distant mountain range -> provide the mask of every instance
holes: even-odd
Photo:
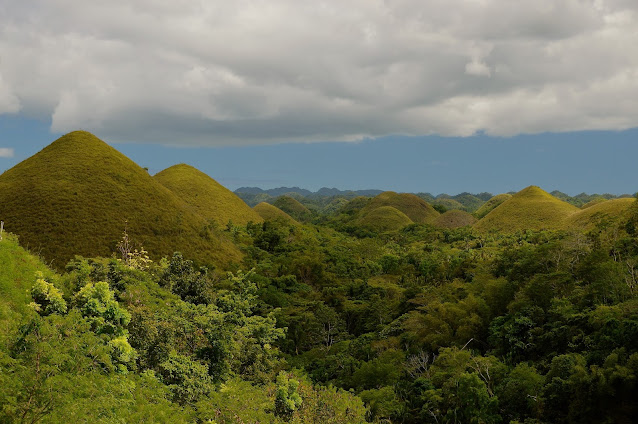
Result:
[[[330,188],[324,187],[315,192],[297,187],[282,187],[266,190],[256,187],[241,187],[235,190],[236,194],[242,193],[251,195],[264,194],[275,197],[287,194],[295,193],[305,197],[319,196],[323,197],[344,196],[348,197],[365,196],[373,197],[383,192],[383,190],[372,189],[364,190],[340,190],[336,188]]]

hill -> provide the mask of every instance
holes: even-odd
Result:
[[[442,210],[462,210],[465,208],[464,207],[461,203],[454,199],[450,198],[439,198],[441,199],[436,199],[431,203],[433,207],[437,205],[439,205],[446,208]]]
[[[606,201],[609,200],[601,197],[598,198],[596,198],[586,203],[579,208],[584,209],[586,209],[590,207]]]
[[[283,220],[290,223],[298,223],[292,217],[275,206],[265,202],[261,202],[252,209],[263,219],[267,221],[272,220]]]
[[[277,198],[273,204],[275,206],[295,219],[299,221],[307,221],[311,218],[312,214],[310,210],[305,206],[297,200],[292,197],[287,195],[284,195]]]
[[[396,231],[414,222],[405,214],[396,208],[389,206],[380,206],[365,214],[356,221],[356,224],[363,228],[377,232],[383,232]]]
[[[360,216],[363,217],[378,208],[386,206],[392,207],[403,213],[415,223],[432,223],[440,215],[434,208],[425,201],[414,194],[386,191],[373,198],[360,212]]]
[[[88,132],[75,131],[58,139],[38,153],[0,175],[0,216],[7,230],[19,235],[21,244],[40,254],[57,268],[61,268],[74,256],[111,256],[127,224],[131,240],[143,245],[153,258],[170,255],[177,249],[186,256],[201,262],[221,264],[242,259],[239,250],[229,241],[210,230],[207,221],[193,212],[191,207],[154,179],[142,168],[116,150]]]
[[[530,186],[515,194],[495,208],[473,226],[476,230],[487,232],[512,232],[529,229],[535,230],[546,229],[558,229],[562,227],[566,218],[573,213],[579,210],[578,208],[558,199],[536,186]]]
[[[438,216],[434,222],[434,225],[441,228],[452,229],[464,227],[473,225],[477,220],[476,218],[467,212],[460,210],[450,210]]]
[[[632,198],[619,198],[615,199],[598,202],[576,212],[568,217],[565,223],[565,228],[570,230],[579,231],[586,231],[591,229],[599,222],[603,220],[615,222],[623,218],[626,218],[630,208],[636,200]]]
[[[363,196],[358,196],[348,202],[341,207],[338,212],[346,214],[353,215],[357,213],[367,205],[371,200],[371,198]]]
[[[155,175],[154,179],[170,190],[188,204],[192,206],[199,215],[207,219],[213,220],[220,227],[224,226],[230,221],[239,225],[245,225],[249,222],[263,222],[262,218],[242,200],[232,192],[204,173],[191,166],[184,164],[178,164],[164,170]]]
[[[505,201],[511,198],[512,194],[505,193],[494,196],[487,201],[477,210],[476,209],[475,215],[478,219],[482,218]]]

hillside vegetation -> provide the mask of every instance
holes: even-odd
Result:
[[[422,199],[413,194],[405,193],[398,193],[390,191],[386,191],[373,198],[360,212],[362,218],[374,210],[381,207],[393,207],[404,214],[415,223],[432,223],[440,215],[434,208]]]
[[[567,217],[580,209],[558,199],[536,186],[531,186],[522,190],[495,208],[475,224],[474,228],[481,232],[512,232],[524,230],[558,229],[562,227]]]
[[[296,223],[296,221],[289,215],[277,207],[265,202],[262,202],[252,208],[262,219],[267,221],[272,220],[282,220],[289,223]]]
[[[363,228],[377,232],[381,232],[396,231],[414,222],[403,212],[391,206],[380,206],[362,215],[356,222],[356,224]]]
[[[287,195],[284,195],[277,198],[272,204],[295,219],[302,222],[307,221],[312,217],[311,211],[305,206],[297,200],[292,197]]]
[[[88,132],[76,131],[59,138],[41,151],[0,175],[0,215],[5,222],[5,229],[19,235],[21,244],[39,253],[58,269],[76,255],[89,256],[110,256],[126,227],[133,240],[143,245],[152,257],[160,257],[178,250],[201,262],[222,264],[240,260],[241,255],[233,244],[209,229],[208,223],[172,192],[157,182],[143,169],[119,152]]]
[[[492,197],[482,205],[478,208],[474,214],[479,220],[484,217],[490,212],[504,202],[512,197],[512,195],[507,193],[503,193]]]
[[[0,423],[96,423],[441,424],[565,424],[634,423],[638,411],[638,199],[613,199],[579,209],[532,185],[510,197],[463,193],[453,198],[466,208],[438,213],[422,198],[387,191],[374,197],[328,197],[306,208],[292,197],[281,201],[288,210],[307,216],[302,224],[272,204],[260,203],[252,209],[263,219],[225,225],[220,233],[210,221],[238,210],[228,196],[229,209],[209,216],[210,192],[227,194],[195,169],[178,165],[158,179],[178,180],[176,191],[191,189],[193,197],[179,197],[129,160],[87,132],[70,133],[0,177],[0,217],[8,226],[26,222],[20,237],[5,232],[0,243]],[[112,256],[127,218],[130,235],[159,251],[150,259],[141,254]],[[54,271],[38,254],[72,256]],[[481,201],[492,201],[484,218],[479,221],[467,212]],[[223,268],[208,265],[218,255],[238,258]]]
[[[263,222],[262,218],[242,200],[232,192],[204,173],[191,166],[184,164],[178,164],[164,170],[155,175],[154,179],[159,182],[195,209],[200,216],[213,221],[219,226],[224,226],[230,222],[237,225],[245,225],[249,222]]]
[[[604,223],[610,225],[627,218],[631,206],[635,203],[635,199],[627,198],[619,198],[595,203],[585,207],[569,216],[565,223],[565,228],[574,231],[587,231],[592,229],[598,224]]]
[[[477,220],[474,216],[467,212],[460,210],[449,210],[437,217],[434,223],[435,226],[441,228],[454,229],[473,225]]]

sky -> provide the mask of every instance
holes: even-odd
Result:
[[[242,186],[361,189],[374,188],[418,192],[499,192],[517,190],[532,184],[573,194],[584,192],[635,193],[638,183],[631,160],[638,152],[638,3],[632,0],[363,0],[302,2],[297,0],[241,1],[152,0],[93,2],[77,0],[0,0],[0,171],[7,169],[65,133],[78,129],[90,131],[154,172],[178,162],[190,163],[232,189]]]

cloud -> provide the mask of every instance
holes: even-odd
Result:
[[[0,148],[0,158],[10,158],[14,157],[14,149],[12,148]]]
[[[92,130],[110,141],[152,141],[170,144],[217,145],[272,143],[290,141],[350,140],[394,134],[464,136],[482,132],[493,135],[596,129],[622,129],[638,126],[638,3],[628,0],[539,0],[532,2],[505,0],[365,0],[314,2],[291,0],[253,1],[131,1],[89,2],[77,0],[35,0],[28,2],[0,1],[0,113],[17,113],[51,120],[54,133],[82,129]]]

